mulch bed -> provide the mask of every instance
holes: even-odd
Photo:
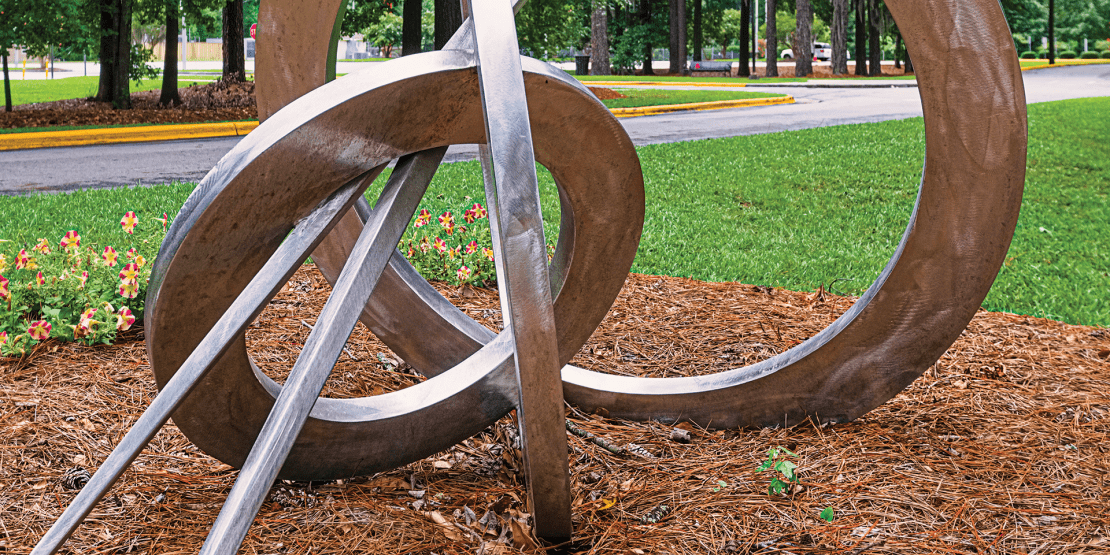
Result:
[[[856,421],[826,426],[806,424],[784,429],[703,430],[682,424],[624,422],[567,408],[572,424],[613,445],[643,447],[618,455],[570,434],[576,553],[664,554],[747,553],[1104,553],[1110,550],[1110,514],[1106,478],[1110,471],[1110,331],[1009,314],[981,312],[939,362],[894,399]],[[276,483],[246,539],[243,553],[540,553],[520,512],[525,495],[512,422],[507,419],[438,456],[378,475],[326,483]],[[27,553],[72,498],[81,470],[93,471],[157,393],[147,364],[142,333],[134,330],[112,347],[46,343],[25,359],[0,361],[0,553]],[[696,375],[765,359],[815,334],[850,306],[854,298],[667,277],[631,275],[616,305],[573,363],[605,372],[651,376]],[[196,553],[237,475],[233,469],[201,453],[171,425],[164,428],[66,546],[71,553]],[[256,361],[276,378],[288,371],[330,289],[318,274],[309,266],[300,270],[249,331],[248,342]],[[421,380],[404,365],[388,366],[394,356],[359,325],[327,386],[326,395],[341,397],[369,395],[406,387]],[[790,495],[768,496],[769,475],[754,472],[773,445],[795,450],[801,483]],[[486,325],[497,326],[500,309],[495,291],[438,285],[446,297]],[[825,506],[836,511],[832,524],[817,518]],[[676,428],[690,432],[690,444],[673,440]]]
[[[146,91],[132,94],[133,109],[129,110],[114,110],[110,104],[87,99],[74,99],[15,106],[12,112],[0,111],[0,129],[69,126],[95,126],[139,124],[166,124],[253,120],[258,118],[253,81],[229,84],[221,81],[178,89],[183,103],[178,106],[160,106],[160,90]],[[626,98],[623,94],[602,87],[589,87],[601,99]]]

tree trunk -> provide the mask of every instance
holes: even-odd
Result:
[[[456,31],[462,24],[463,20],[460,1],[456,0],[434,0],[434,46],[436,50],[442,49]]]
[[[904,74],[910,74],[914,73],[914,69],[908,48],[905,48],[904,51],[905,58],[904,59]]]
[[[813,39],[812,33],[813,19],[813,10],[810,0],[797,0],[796,5],[797,26],[796,31],[796,45],[794,49],[795,59],[795,77],[803,77],[810,76],[813,72],[812,65],[813,51],[812,47]]]
[[[131,43],[131,26],[132,12],[131,0],[101,0],[99,4],[101,17],[101,39],[100,50],[101,70],[97,95],[95,99],[102,102],[110,102],[115,109],[131,109],[129,83]]]
[[[0,57],[2,60],[4,79],[5,105],[5,111],[10,113],[13,109],[10,85],[8,59],[7,52],[7,48],[3,48],[0,52]]]
[[[848,9],[848,0],[833,0],[833,16],[831,30],[832,64],[832,74],[839,75],[847,74],[847,35]]]
[[[608,30],[608,12],[605,2],[601,0],[594,0],[591,16],[591,48],[590,75],[611,75],[611,66],[609,53]]]
[[[223,58],[223,72],[222,79],[226,82],[242,82],[246,80],[245,71],[244,29],[243,0],[228,0],[223,11],[223,26],[222,30],[223,46],[222,50]]]
[[[686,70],[686,35],[685,0],[669,0],[670,14],[669,20],[670,32],[669,60],[670,64],[669,73],[674,74],[684,74]]]
[[[777,4],[777,0],[766,0],[767,17],[766,30],[767,39],[766,48],[767,54],[766,77],[776,77],[779,75],[777,65],[778,52],[777,33],[777,18],[776,14]]]
[[[902,51],[902,38],[899,32],[895,35],[894,56],[894,65],[895,69],[901,69]]]
[[[858,76],[867,76],[867,51],[866,47],[867,39],[867,0],[854,0],[855,16],[855,69],[854,73]]]
[[[693,43],[694,51],[691,58],[695,61],[702,61],[703,57],[704,41],[702,14],[702,4],[703,0],[693,0]]]
[[[882,33],[882,7],[878,0],[868,0],[869,38],[869,76],[882,76],[881,55],[881,48],[880,41]]]
[[[738,77],[750,77],[751,74],[749,62],[750,56],[750,44],[751,40],[750,33],[751,7],[751,0],[741,0],[740,5],[740,20],[741,22],[739,35],[738,64]]]
[[[652,65],[653,59],[652,46],[649,40],[643,46],[643,66],[642,75],[655,75]],[[651,22],[651,0],[640,0],[640,23],[643,25],[649,25]]]
[[[405,56],[421,52],[422,50],[422,4],[421,0],[403,0],[402,41],[402,55]]]
[[[1054,66],[1056,54],[1055,31],[1055,17],[1054,0],[1049,0],[1048,5],[1048,20],[1047,24],[1048,28],[1048,38],[1049,64]]]
[[[178,47],[180,19],[180,14],[176,0],[166,3],[166,33],[163,78],[159,104],[176,106],[182,103],[178,90]]]

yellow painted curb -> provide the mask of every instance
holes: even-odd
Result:
[[[246,135],[260,124],[256,121],[215,123],[162,125],[20,133],[0,134],[0,151],[105,144],[191,139]],[[615,108],[610,110],[617,118],[643,116],[675,112],[734,108],[765,105],[795,103],[791,96],[779,97],[692,103],[631,108]]]
[[[674,82],[652,81],[580,81],[583,85],[590,86],[607,86],[605,87],[636,85],[673,86],[708,87],[746,87],[749,83],[723,83],[701,82]]]
[[[144,126],[39,132],[0,134],[0,151],[37,148],[58,147],[152,141],[206,138],[245,135],[258,126],[258,122],[233,122]]]
[[[717,101],[631,108],[614,108],[609,110],[618,118],[654,115],[668,113],[684,111],[697,111],[781,104],[788,104],[796,102],[793,97],[788,95],[780,97]]]
[[[1091,65],[1110,64],[1110,60],[1089,60],[1075,61],[1071,60],[1067,61],[1058,60],[1054,66],[1047,63],[1024,67],[1021,68],[1022,71],[1026,71],[1030,70],[1066,66]]]

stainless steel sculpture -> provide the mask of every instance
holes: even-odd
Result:
[[[888,0],[916,65],[925,116],[926,162],[917,203],[899,247],[878,279],[849,311],[815,337],[771,359],[751,366],[697,378],[647,379],[605,375],[565,365],[598,325],[618,293],[635,254],[644,215],[643,179],[635,152],[624,130],[586,89],[558,69],[519,55],[507,0],[467,0],[464,11],[471,15],[446,49],[389,62],[325,85],[324,56],[340,0],[263,0],[256,71],[261,125],[218,163],[186,203],[162,246],[151,281],[146,324],[149,357],[162,392],[34,550],[54,553],[169,416],[205,452],[243,469],[202,551],[206,553],[235,553],[275,477],[322,480],[385,470],[436,453],[478,432],[511,410],[518,410],[537,534],[557,540],[572,533],[562,400],[629,419],[687,420],[714,427],[792,424],[811,417],[823,421],[851,420],[891,398],[931,365],[965,328],[994,280],[1016,225],[1024,179],[1026,136],[1025,102],[1017,57],[999,6],[995,0]],[[446,302],[394,249],[448,145],[480,142],[506,330],[495,335]],[[334,289],[288,380],[280,387],[255,367],[245,349],[244,330],[310,251]],[[357,318],[400,356],[432,379],[404,390],[359,400],[316,398]],[[559,188],[562,214],[558,247],[549,266],[545,257],[533,159],[549,168]],[[360,196],[388,162],[400,159],[373,210]]]

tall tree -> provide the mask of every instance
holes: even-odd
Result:
[[[176,106],[182,103],[178,90],[178,66],[177,62],[178,54],[178,41],[180,17],[179,5],[177,0],[170,0],[165,4],[166,34],[162,88],[160,93],[159,104]]]
[[[222,37],[223,44],[222,53],[222,79],[226,82],[241,82],[246,81],[244,38],[243,0],[227,0],[223,10]]]
[[[422,50],[422,25],[423,5],[422,0],[403,0],[402,43],[402,55],[405,56],[421,52]]]
[[[778,48],[777,27],[777,0],[766,0],[766,53],[767,51],[765,73],[767,77],[778,77],[778,73],[777,60],[779,52]]]
[[[97,93],[95,99],[102,102],[109,102],[117,109],[131,109],[129,82],[131,67],[131,29],[133,4],[131,0],[99,0],[99,6],[101,35],[99,55],[101,65]]]
[[[806,77],[813,73],[812,65],[813,53],[813,35],[812,31],[813,23],[813,12],[811,0],[796,0],[796,28],[794,49],[795,59],[795,77]]]
[[[611,75],[608,32],[608,10],[604,0],[591,0],[591,32],[590,75]]]
[[[867,10],[868,0],[853,0],[855,15],[855,57],[856,61],[854,74],[858,76],[864,76],[868,75],[867,68]]]
[[[652,34],[649,29],[652,25],[652,0],[639,0],[639,5],[640,29],[637,30],[641,35],[642,63],[642,75],[654,75],[653,60],[653,52]]]
[[[883,32],[885,16],[885,9],[880,0],[868,0],[868,17],[869,23],[868,28],[869,42],[869,70],[868,75],[873,76],[882,76],[881,55],[881,46],[880,42]]]
[[[832,63],[832,73],[835,75],[847,74],[847,34],[848,12],[848,0],[833,0],[833,9],[831,31]]]
[[[460,1],[456,0],[435,0],[434,5],[434,45],[436,50],[442,49],[454,33],[462,24],[463,20]]]
[[[687,72],[686,65],[687,33],[685,0],[669,0],[670,14],[669,20],[670,32],[670,46],[669,50],[670,74],[683,74]]]
[[[693,0],[693,24],[692,28],[693,32],[692,42],[693,50],[692,57],[693,61],[702,61],[703,57],[704,42],[703,23],[702,6],[703,0]]]
[[[740,7],[739,45],[738,54],[738,77],[750,77],[751,71],[748,62],[751,53],[749,48],[751,39],[750,31],[751,11],[751,0],[740,0]]]
[[[74,33],[75,23],[80,17],[75,3],[70,0],[0,0],[0,55],[3,59],[5,111],[12,111],[9,68],[7,54],[10,47],[21,46],[28,55],[36,57],[49,55],[50,49],[66,40],[68,35]]]
[[[1055,64],[1056,49],[1055,32],[1055,4],[1054,0],[1048,0],[1048,34],[1049,64],[1051,65]]]

